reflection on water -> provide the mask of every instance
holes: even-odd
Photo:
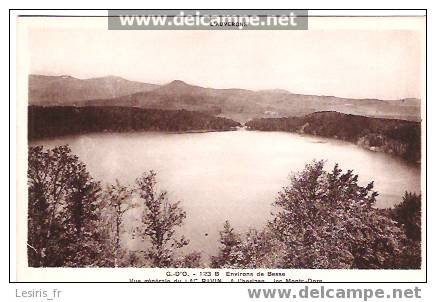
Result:
[[[111,183],[117,179],[126,184],[132,184],[136,178],[145,171],[154,170],[158,172],[159,187],[168,191],[170,197],[182,201],[182,205],[188,214],[182,231],[191,240],[190,249],[202,250],[207,254],[213,254],[218,244],[219,231],[227,218],[235,228],[242,230],[251,227],[262,227],[270,217],[271,205],[281,188],[289,183],[289,174],[303,169],[305,164],[315,159],[327,159],[326,167],[331,169],[336,162],[344,170],[351,169],[358,174],[362,185],[374,180],[375,188],[380,194],[378,198],[377,207],[388,207],[400,202],[405,190],[416,192],[420,191],[420,172],[418,167],[384,154],[365,150],[350,143],[289,133],[275,132],[236,131],[225,132],[173,134],[161,133],[92,134],[40,141],[35,143],[50,147],[62,144],[69,144],[74,152],[87,166],[92,176],[100,181]]]

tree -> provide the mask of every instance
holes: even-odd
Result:
[[[267,229],[259,231],[255,229],[250,229],[243,234],[239,234],[233,229],[228,221],[226,221],[223,229],[220,233],[220,245],[218,255],[211,257],[211,266],[214,268],[252,268],[274,268],[278,266],[277,260],[282,249],[283,251],[283,245],[274,238],[273,234]]]
[[[398,265],[397,260],[402,252],[402,244],[405,238],[404,233],[393,220],[379,212],[374,206],[377,194],[373,189],[373,183],[363,186],[358,185],[358,177],[350,170],[345,173],[336,164],[331,172],[324,171],[324,161],[316,161],[306,166],[303,171],[294,175],[291,180],[291,185],[283,189],[274,203],[277,208],[274,219],[269,226],[280,240],[287,246],[283,261],[283,268],[394,268]]]
[[[401,257],[401,268],[406,269],[419,269],[421,266],[421,195],[414,194],[406,191],[403,197],[402,202],[396,205],[390,212],[390,216],[396,221],[403,226],[407,237],[406,247]]]
[[[403,197],[402,202],[396,205],[395,206],[392,212],[392,218],[401,224],[404,225],[406,234],[408,238],[414,241],[421,241],[421,195],[417,195],[417,194],[406,191]]]
[[[190,242],[183,237],[177,239],[175,234],[176,228],[181,226],[186,216],[186,212],[179,207],[180,202],[173,202],[168,199],[166,191],[157,192],[156,187],[156,174],[153,170],[148,173],[145,173],[136,180],[137,190],[141,199],[143,207],[142,223],[138,231],[142,238],[150,240],[151,246],[146,252],[146,257],[150,259],[153,267],[168,267],[172,265],[174,261],[174,256],[175,250],[179,249],[185,246]]]
[[[95,231],[99,218],[99,196],[101,189],[99,183],[94,181],[86,170],[85,165],[78,160],[77,156],[71,154],[71,149],[67,146],[60,146],[43,151],[43,146],[29,147],[28,160],[28,260],[29,266],[88,266],[98,262],[100,247],[100,236]]]
[[[113,259],[112,266],[116,267],[120,265],[125,252],[121,246],[121,240],[123,221],[123,217],[126,212],[136,207],[138,205],[133,202],[132,189],[128,187],[121,185],[118,180],[117,180],[115,185],[109,185],[106,190],[104,198],[104,202],[107,209],[106,221],[105,225],[111,232],[110,241],[111,239],[112,254],[110,258]],[[135,262],[132,260],[128,260],[128,262]],[[134,257],[129,255],[129,258]]]
[[[174,263],[173,267],[180,268],[198,268],[202,266],[201,262],[202,256],[201,252],[197,251],[193,251],[180,257],[174,261]]]
[[[238,248],[241,242],[240,234],[234,231],[234,228],[232,228],[229,221],[225,221],[223,230],[220,233],[220,243],[221,245],[217,256],[211,256],[211,266],[214,268],[221,268],[226,267],[230,268],[238,265],[238,259],[234,253]]]

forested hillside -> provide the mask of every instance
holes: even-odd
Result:
[[[28,135],[29,139],[36,139],[48,137],[96,132],[158,131],[216,131],[231,130],[240,125],[239,123],[229,119],[220,117],[215,117],[204,113],[181,110],[161,110],[123,107],[70,107],[66,106],[56,107],[46,107],[30,106],[28,110]]]
[[[356,143],[359,145],[374,151],[379,151],[399,156],[409,161],[416,162],[420,162],[421,152],[421,134],[420,123],[402,120],[373,118],[335,112],[327,111],[325,112],[318,112],[301,117],[273,118],[264,118],[252,120],[246,123],[247,129],[266,131],[282,131],[295,132],[320,136],[339,139]]]

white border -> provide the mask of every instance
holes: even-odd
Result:
[[[97,281],[109,280],[108,276],[112,281],[112,277],[109,277],[107,269],[101,269],[89,271],[89,269],[75,269],[69,272],[70,269],[61,269],[62,271],[60,275],[57,269],[43,269],[45,274],[40,275],[39,269],[28,269],[23,275],[29,276],[31,279],[26,278],[22,280],[45,281],[62,281],[71,280],[70,277],[78,281],[88,281],[92,280]],[[410,270],[403,275],[400,271],[397,270],[393,272],[389,271],[358,271],[359,281],[391,281],[394,276],[396,281],[410,281]],[[11,100],[23,97],[18,95],[14,95],[16,90],[16,84],[15,80],[16,76],[13,62],[16,60],[15,55],[16,51],[12,47],[11,56]],[[11,201],[16,200],[14,193],[16,192],[13,180],[17,179],[13,167],[13,163],[16,162],[16,150],[11,150]],[[325,13],[324,15],[345,15],[362,15],[362,11],[314,11],[312,10],[308,13],[311,15]],[[406,16],[415,15],[419,12],[422,17],[423,11],[400,11],[401,13],[396,12],[391,15],[397,16],[401,14]],[[16,29],[15,26],[14,17],[11,15],[11,46],[14,46],[16,42],[13,38],[13,34]],[[145,273],[144,269],[130,269],[132,272],[125,271],[129,277],[136,277],[131,274],[139,274],[143,275]],[[338,273],[343,276],[339,279],[334,278],[330,281],[336,281],[355,280],[352,276],[348,276],[348,272],[344,272],[347,274]],[[17,252],[14,248],[15,244],[11,240],[11,264],[15,264],[18,259],[13,259]],[[11,125],[16,125],[14,118],[17,114],[13,102],[11,102]],[[117,275],[121,281],[128,281],[128,277],[124,277],[124,271],[122,272],[118,268]],[[11,265],[11,279],[15,280],[16,273],[14,265]],[[50,11],[49,14],[56,14],[65,15],[70,12],[64,11]],[[80,14],[92,15],[96,15],[97,11],[80,11]],[[326,278],[330,278],[332,271],[317,271],[317,273],[326,274]],[[166,270],[155,270],[156,276],[162,279],[162,272],[166,272]],[[30,14],[40,14],[47,15],[48,11],[31,11]],[[11,220],[11,230],[12,234],[17,231],[15,227],[17,225]],[[15,218],[17,213],[14,213],[15,208],[13,204],[11,204],[11,217]],[[379,14],[386,15],[386,11],[371,11],[374,15]],[[298,274],[304,274],[309,273],[299,269]],[[11,12],[14,13],[21,13],[28,14],[29,10],[24,12]],[[11,138],[11,146],[13,149],[14,142]],[[23,166],[19,166],[19,171],[23,171]],[[415,281],[423,281],[422,276]],[[107,14],[106,11],[101,11],[103,16]],[[64,279],[63,277],[65,273],[69,275]],[[20,130],[20,137],[26,137],[25,135],[21,136],[22,132]],[[77,12],[72,11],[72,15],[77,14]],[[56,276],[51,274],[51,270],[56,274]],[[360,279],[362,276],[366,276],[364,280]],[[369,15],[366,10],[364,15]],[[356,21],[356,27],[359,27]],[[108,270],[112,271],[115,269],[110,269]],[[22,125],[20,122],[18,125]],[[37,273],[37,275],[32,274]],[[292,278],[294,278],[294,273]],[[317,278],[322,278],[318,276]]]

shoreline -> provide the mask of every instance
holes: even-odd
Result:
[[[417,161],[418,162],[408,160],[398,155],[389,152],[385,152],[379,147],[371,146],[367,146],[363,144],[360,144],[359,141],[355,142],[355,141],[346,140],[335,137],[331,137],[311,134],[312,133],[307,133],[296,131],[287,131],[273,130],[275,131],[257,129],[253,129],[249,127],[245,127],[245,130],[249,131],[270,132],[274,132],[291,133],[303,136],[311,137],[316,138],[320,138],[334,140],[341,142],[346,142],[365,150],[377,153],[381,153],[396,158],[405,162],[405,163],[413,165],[421,169],[421,164],[422,164],[421,160]]]
[[[230,129],[219,129],[189,130],[174,131],[162,130],[140,130],[134,131],[136,130],[116,131],[94,131],[86,132],[71,134],[59,135],[51,136],[47,136],[36,138],[27,138],[27,142],[30,143],[36,142],[42,140],[52,139],[56,139],[75,136],[93,134],[107,134],[140,133],[156,133],[179,134],[200,133],[219,132],[223,132],[238,131],[239,129],[234,128]]]
[[[268,130],[254,129],[246,126],[244,127],[238,127],[227,129],[206,129],[190,130],[172,131],[150,130],[141,130],[137,131],[133,130],[125,131],[96,131],[79,133],[75,134],[71,134],[55,136],[49,136],[38,138],[27,138],[28,145],[34,144],[37,142],[43,140],[58,139],[68,137],[72,137],[81,135],[96,134],[106,134],[141,133],[155,133],[178,134],[212,133],[216,132],[247,131],[274,132],[291,133],[309,137],[326,139],[335,140],[339,142],[344,142],[352,144],[362,149],[373,152],[385,154],[401,160],[408,164],[413,165],[421,169],[421,161],[416,162],[408,160],[398,155],[389,152],[385,152],[381,147],[371,146],[366,146],[365,144],[353,141],[341,139],[336,137],[332,137],[317,135],[296,131],[284,131],[276,130],[272,131]]]

